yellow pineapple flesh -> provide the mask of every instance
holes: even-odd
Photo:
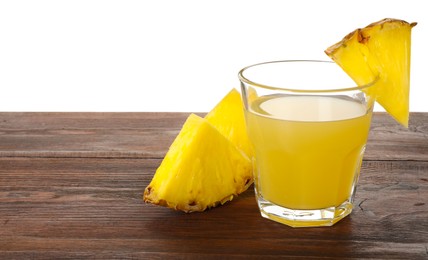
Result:
[[[253,154],[252,148],[246,131],[245,116],[244,117],[243,105],[240,93],[236,89],[232,89],[205,117],[211,124],[219,130],[222,134],[239,148],[243,151],[251,158]]]
[[[362,85],[372,81],[377,77],[379,78],[375,86],[368,89],[376,97],[376,101],[397,121],[404,126],[408,128],[409,112],[410,59],[411,49],[411,29],[417,24],[395,19],[387,18],[371,24],[364,28],[355,30],[347,35],[339,42],[326,49],[326,54],[334,61],[358,84]]]
[[[150,203],[168,207],[186,212],[203,211],[209,208],[225,203],[248,188],[252,182],[252,166],[249,158],[205,119],[192,113],[187,119],[178,135],[172,144],[150,183],[144,191],[144,201]]]

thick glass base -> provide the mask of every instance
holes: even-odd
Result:
[[[292,227],[310,227],[327,226],[331,226],[348,215],[352,212],[353,207],[352,202],[346,201],[337,207],[331,207],[322,209],[302,210],[289,209],[284,207],[279,206],[267,201],[262,198],[258,198],[258,205],[260,209],[261,215],[266,218]]]

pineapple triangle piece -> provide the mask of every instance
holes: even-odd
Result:
[[[178,135],[172,144],[150,183],[144,191],[144,201],[150,203],[168,207],[186,212],[203,211],[207,209],[229,201],[235,196],[243,192],[250,186],[252,178],[252,167],[250,159],[239,149],[235,146],[204,118],[191,114],[187,119]]]
[[[378,75],[379,79],[375,86],[368,88],[375,96],[378,103],[397,121],[404,126],[408,128],[409,112],[410,59],[411,47],[411,29],[417,24],[395,19],[387,18],[371,24],[364,28],[355,30],[347,35],[339,42],[326,49],[326,54],[334,61],[358,84],[362,85],[373,81]]]
[[[252,148],[246,131],[246,126],[243,105],[240,93],[234,88],[204,117],[215,127],[228,139],[251,158],[253,154]]]

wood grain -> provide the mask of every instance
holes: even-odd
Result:
[[[384,114],[375,114],[356,196],[356,206],[352,214],[332,227],[293,229],[262,218],[258,211],[252,188],[228,204],[202,213],[187,214],[143,203],[141,195],[188,114],[184,113],[0,113],[0,259],[233,259],[322,258],[344,259],[355,258],[388,259],[428,259],[428,113],[412,113],[410,129],[403,129]]]

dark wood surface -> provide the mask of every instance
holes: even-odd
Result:
[[[356,206],[352,214],[332,227],[295,229],[264,219],[259,214],[252,188],[228,204],[202,213],[187,214],[143,203],[141,196],[188,114],[184,113],[0,113],[0,259],[166,259],[227,259],[231,258],[250,259],[289,257],[294,258],[333,258],[428,259],[428,113],[411,113],[410,129],[404,129],[383,113],[375,113],[356,196]]]

